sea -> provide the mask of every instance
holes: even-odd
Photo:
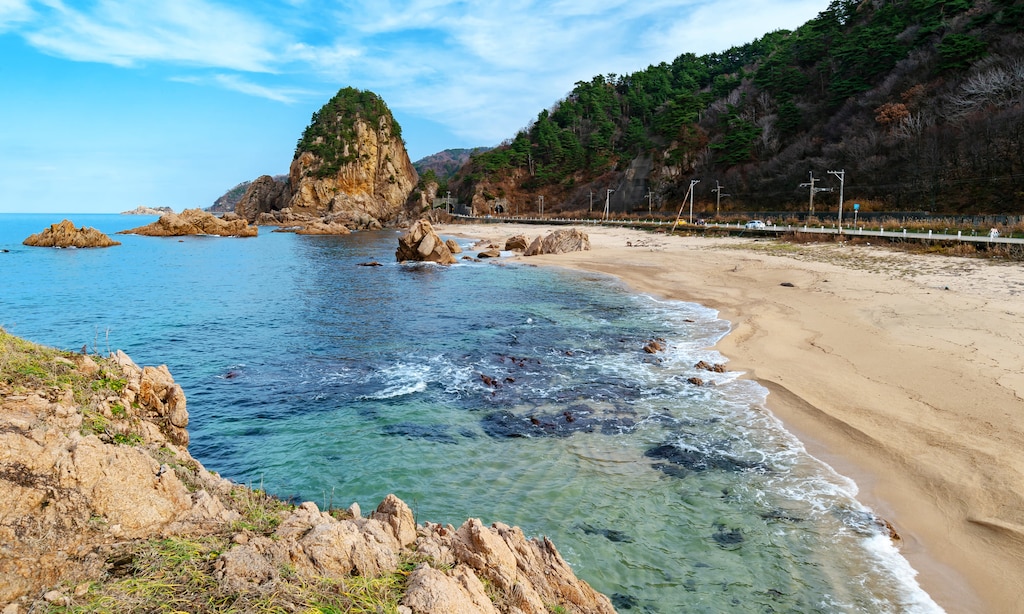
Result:
[[[357,232],[347,236],[299,236],[262,227],[258,238],[114,236],[115,232],[151,223],[156,217],[119,215],[1,214],[0,219],[0,326],[12,334],[58,348],[106,354],[120,348],[141,365],[166,365],[186,392],[192,455],[222,476],[293,501],[312,500],[321,507],[373,509],[390,492],[409,503],[417,520],[460,526],[469,517],[520,526],[528,536],[549,536],[579,576],[610,597],[619,612],[668,613],[941,613],[875,514],[856,500],[857,485],[814,457],[766,408],[767,389],[730,368],[714,347],[731,326],[709,307],[637,294],[613,278],[502,259],[445,265],[396,263],[397,231]],[[24,238],[64,219],[106,232],[123,244],[106,250],[23,247]],[[665,348],[653,354],[643,350],[653,340]],[[473,240],[456,238],[471,257]],[[694,366],[725,364],[721,373]]]

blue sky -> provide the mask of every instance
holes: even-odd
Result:
[[[314,1],[310,0],[0,0],[0,212],[119,212],[140,206],[205,207],[234,184],[266,174],[286,173],[296,142],[312,114],[342,86],[372,90],[384,98],[400,123],[412,160],[449,148],[494,145],[510,137],[571,90],[574,83],[601,74],[634,72],[687,52],[703,54],[750,41],[774,29],[794,29],[826,8],[828,0],[564,0],[500,2],[429,0]]]

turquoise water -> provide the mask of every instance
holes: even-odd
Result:
[[[265,488],[279,496],[344,507],[356,500],[366,510],[392,491],[411,505],[418,519],[459,525],[467,517],[520,525],[528,535],[549,535],[578,573],[625,612],[938,612],[869,510],[855,502],[856,485],[812,458],[764,407],[767,392],[754,382],[693,368],[698,361],[726,362],[711,348],[730,328],[703,306],[636,296],[609,278],[503,262],[463,263],[447,268],[393,263],[398,232],[386,231],[339,237],[305,237],[262,230],[253,239],[117,237],[124,245],[104,250],[61,250],[22,247],[20,240],[63,218],[58,215],[0,215],[0,278],[0,327],[34,341],[73,350],[125,350],[140,364],[167,364],[188,397],[192,455],[227,478]],[[111,233],[150,222],[152,217],[77,214],[72,221]],[[654,355],[642,351],[644,343],[661,337],[668,351]],[[698,388],[686,381],[696,375],[709,384]],[[357,266],[374,259],[383,267]]]

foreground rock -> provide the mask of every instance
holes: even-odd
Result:
[[[410,261],[427,261],[442,264],[453,264],[457,261],[447,244],[437,235],[429,221],[419,219],[406,234],[399,238],[399,245],[396,251],[396,258],[399,262]]]
[[[374,603],[391,603],[382,610],[418,614],[485,612],[526,614],[615,612],[610,601],[576,577],[549,539],[527,539],[520,529],[471,519],[458,528],[428,523],[417,525],[408,506],[391,494],[366,518],[355,503],[345,511],[322,511],[312,501],[293,506],[209,473],[188,451],[186,399],[166,367],[139,367],[120,351],[108,358],[67,353],[28,344],[0,330],[0,354],[35,366],[27,376],[0,362],[0,608],[4,612],[48,611],[61,606],[83,611],[221,611],[226,603],[235,611],[306,611],[329,602],[338,611],[351,611],[358,602],[345,600],[362,590],[372,590]]]
[[[536,238],[525,251],[524,256],[531,256],[545,254],[558,254],[590,250],[589,235],[579,230],[574,228],[554,231],[546,236]]]
[[[148,225],[122,231],[118,234],[134,234],[148,236],[172,236],[205,235],[248,237],[257,236],[258,230],[256,226],[250,226],[246,220],[240,219],[223,220],[208,212],[197,208],[185,210],[180,214],[169,213],[161,216],[159,220]]]
[[[81,248],[118,246],[121,244],[100,231],[90,227],[76,228],[72,222],[66,219],[59,223],[52,225],[40,233],[31,235],[22,242],[28,246],[65,248],[72,247]]]

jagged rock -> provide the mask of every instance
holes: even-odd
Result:
[[[415,614],[498,614],[498,611],[488,597],[483,584],[479,578],[465,565],[458,565],[449,573],[426,566],[417,567],[410,575],[407,591],[402,603]]]
[[[282,210],[288,206],[291,196],[291,189],[288,180],[276,180],[267,174],[258,178],[249,185],[244,194],[235,206],[235,213],[241,218],[251,223],[255,223],[261,214]]]
[[[428,261],[443,264],[452,264],[457,261],[445,243],[435,232],[429,221],[419,220],[410,228],[409,232],[399,238],[399,246],[396,252],[396,258],[399,262],[408,261]]]
[[[647,353],[652,354],[665,350],[664,346],[662,343],[663,339],[655,339],[650,341],[644,345],[643,350]]]
[[[213,235],[247,237],[257,236],[258,230],[255,226],[250,226],[245,220],[225,221],[208,212],[196,208],[183,211],[180,215],[172,213],[164,215],[154,223],[133,229],[122,231],[118,234],[135,234],[149,236]]]
[[[87,410],[79,406],[70,390],[53,399],[45,390],[18,396],[0,396],[0,603],[6,603],[67,580],[69,584],[100,575],[104,559],[84,555],[102,545],[133,539],[148,538],[181,529],[193,532],[238,518],[209,493],[222,492],[227,482],[210,474],[168,435],[181,431],[187,440],[187,431],[172,423],[187,424],[184,395],[164,368],[151,370],[148,377],[123,352],[100,364],[90,356],[63,358],[60,363],[72,362],[82,375],[91,371],[96,377],[123,378],[127,381],[118,398],[116,415],[106,392],[90,400]],[[193,493],[180,477],[150,454],[156,450],[195,470],[190,487],[201,487]],[[141,395],[144,380],[147,395]]]
[[[492,258],[500,258],[501,255],[499,250],[495,249],[489,249],[479,252],[476,257],[483,259]]]
[[[590,244],[588,235],[580,230],[574,229],[564,229],[555,231],[542,238],[537,236],[524,253],[525,257],[544,254],[557,254],[589,250]]]
[[[120,245],[120,242],[115,241],[100,231],[90,227],[76,228],[72,222],[66,219],[58,223],[52,225],[40,233],[31,235],[23,241],[23,244],[29,246],[66,248],[71,247],[81,248],[96,247],[107,247]]]
[[[72,390],[0,394],[0,603],[24,603],[32,611],[57,605],[75,608],[90,598],[92,583],[110,576],[112,565],[130,566],[139,556],[145,561],[148,540],[209,535],[220,553],[207,572],[212,593],[263,598],[275,594],[300,594],[302,589],[324,581],[340,587],[354,576],[371,577],[395,574],[404,560],[421,561],[411,575],[399,612],[415,614],[477,612],[547,614],[551,611],[613,613],[611,602],[577,578],[548,539],[527,539],[520,529],[498,524],[486,527],[476,518],[459,528],[430,524],[418,526],[408,505],[389,494],[366,519],[354,503],[345,516],[321,511],[314,503],[262,507],[267,495],[236,486],[206,471],[173,436],[188,423],[184,395],[165,366],[141,368],[120,350],[107,359],[65,353],[53,360],[59,369],[93,370],[97,382],[124,377],[116,397],[105,387],[83,406]],[[272,513],[277,520],[258,529],[234,524],[251,504],[259,507],[260,518]]]
[[[694,368],[710,371],[718,373],[724,373],[726,370],[726,366],[723,364],[710,364],[702,360],[695,364]]]
[[[462,249],[454,239],[449,239],[444,242],[452,254],[457,254],[462,253]]]
[[[529,240],[525,235],[519,234],[521,235],[516,235],[507,239],[504,248],[505,251],[510,251],[525,252],[529,245]]]

